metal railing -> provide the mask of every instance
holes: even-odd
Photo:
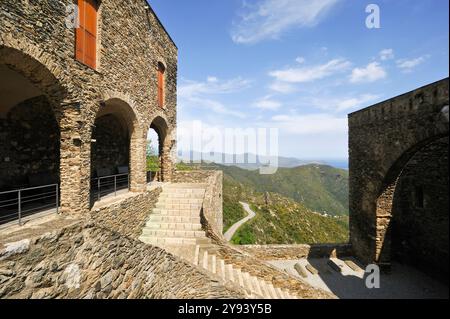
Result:
[[[8,223],[17,220],[20,226],[22,224],[23,219],[37,213],[40,213],[55,208],[57,213],[59,213],[59,184],[52,184],[37,187],[25,188],[15,190],[0,192],[0,225]]]
[[[130,178],[129,174],[118,174],[116,175],[112,175],[91,179],[91,196],[93,200],[99,200],[103,197],[109,195],[114,194],[114,196],[117,196],[117,192],[124,189],[129,189],[130,183]]]

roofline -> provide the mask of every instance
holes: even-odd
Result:
[[[418,88],[412,90],[396,96],[389,98],[385,100],[372,105],[353,112],[348,114],[348,117],[350,117],[358,113],[365,111],[369,109],[377,106],[387,102],[391,100],[405,96],[410,94],[418,90],[420,90],[438,83],[443,82],[447,80],[448,82],[449,78],[450,77],[446,77],[446,78],[441,79],[422,86]]]
[[[149,2],[149,0],[143,0],[145,3],[149,8],[149,9],[152,13],[161,27],[164,31],[168,37],[169,39],[178,51],[178,48],[175,42],[161,21],[156,13],[152,7]]]

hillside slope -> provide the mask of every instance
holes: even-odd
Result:
[[[262,175],[257,171],[251,171],[231,166],[224,166],[216,164],[208,164],[203,168],[218,169],[223,171],[224,175],[249,188],[259,192],[271,192],[279,194],[292,199],[303,205],[310,210],[331,215],[348,215],[348,171],[325,165],[313,164],[306,165],[293,168],[279,168],[275,174],[269,175]]]

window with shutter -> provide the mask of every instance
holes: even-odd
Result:
[[[97,13],[98,7],[95,0],[78,0],[79,28],[76,29],[76,59],[82,63],[96,69],[96,52],[97,30]]]
[[[164,78],[165,72],[165,68],[163,64],[162,63],[158,63],[158,104],[160,108],[164,107],[164,93],[165,95],[164,88],[164,84],[165,80]]]

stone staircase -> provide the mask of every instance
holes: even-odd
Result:
[[[202,184],[168,184],[163,186],[163,190],[147,222],[139,239],[146,243],[163,247],[175,245],[187,245],[206,244],[212,242],[206,236],[201,226],[200,216],[206,185]]]
[[[139,239],[148,244],[156,245],[169,251],[204,269],[220,280],[234,284],[243,288],[248,298],[267,299],[296,299],[291,294],[279,288],[275,288],[271,283],[251,275],[234,265],[227,263],[216,254],[218,247],[211,242],[202,229],[200,216],[207,184],[165,184],[156,204],[145,226]]]
[[[279,288],[275,288],[272,283],[251,275],[232,264],[227,263],[215,253],[219,247],[210,244],[196,245],[193,264],[201,267],[215,275],[225,282],[232,282],[244,289],[248,298],[263,299],[298,299],[287,291]]]

